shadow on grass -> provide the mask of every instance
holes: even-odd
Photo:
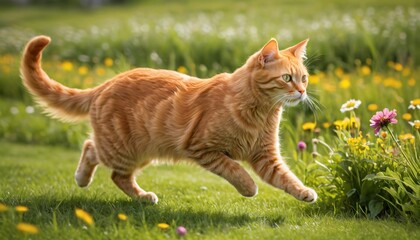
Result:
[[[113,226],[120,221],[117,217],[117,213],[123,213],[129,216],[129,222],[137,228],[156,228],[158,223],[167,223],[171,225],[181,225],[196,229],[203,233],[208,230],[221,229],[225,229],[233,227],[239,227],[254,223],[265,224],[274,228],[280,226],[284,223],[285,217],[280,215],[274,217],[270,216],[251,216],[246,213],[236,213],[228,212],[209,206],[208,210],[189,208],[175,208],[171,206],[155,205],[136,201],[126,200],[120,200],[112,201],[89,199],[78,197],[67,198],[61,201],[46,195],[47,196],[36,196],[32,198],[22,199],[18,204],[28,206],[30,210],[24,216],[24,220],[44,225],[56,224],[59,228],[64,227],[80,225],[80,220],[75,217],[75,208],[80,208],[86,211],[92,215],[95,221],[95,227],[106,229]],[[16,205],[16,199],[1,199],[7,205]]]

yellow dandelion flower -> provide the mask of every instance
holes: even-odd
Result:
[[[360,129],[361,123],[359,118],[351,117],[350,119],[350,123],[349,127],[352,128]]]
[[[328,128],[332,125],[328,122],[324,122],[322,125],[323,127],[327,129]]]
[[[382,79],[383,78],[379,75],[374,75],[373,80],[375,84],[377,84],[381,83]]]
[[[412,116],[410,113],[404,113],[402,116],[403,119],[407,121],[411,120]]]
[[[108,57],[106,59],[105,57],[104,64],[105,66],[109,67],[113,66],[113,59]]]
[[[316,125],[316,123],[314,122],[307,122],[302,125],[302,129],[306,131],[306,130],[311,131],[313,131],[315,129]]]
[[[99,67],[95,69],[96,74],[99,76],[101,76],[105,74],[105,70],[106,69]]]
[[[29,210],[28,207],[20,205],[18,206],[16,206],[15,209],[18,213],[19,212],[23,213],[28,211]]]
[[[20,231],[28,234],[36,234],[40,231],[39,230],[35,225],[27,223],[21,223],[17,224],[16,228]]]
[[[337,120],[333,122],[333,123],[337,130],[341,130],[345,129],[345,124],[343,120]]]
[[[364,76],[369,75],[371,74],[371,69],[367,66],[366,65],[361,67],[361,71],[362,75],[366,75]]]
[[[86,75],[88,73],[88,69],[87,66],[82,66],[78,68],[78,71],[79,75]]]
[[[160,229],[163,229],[164,230],[169,228],[169,225],[165,223],[160,223],[156,226]]]
[[[417,130],[420,130],[420,120],[414,120],[413,122],[409,122],[409,124]]]
[[[383,81],[383,85],[386,87],[390,87],[398,89],[402,87],[402,85],[401,81],[398,80],[394,78],[387,78]]]
[[[188,71],[186,67],[182,66],[178,67],[177,71],[181,73],[186,74]]]
[[[83,86],[86,87],[91,87],[93,84],[93,78],[89,76],[85,78],[84,78],[83,82]]]
[[[388,135],[387,132],[381,132],[381,137],[385,139],[387,136]]]
[[[402,141],[407,141],[411,143],[412,144],[414,144],[415,140],[415,138],[412,134],[408,133],[407,134],[403,134],[399,135],[399,139]]]
[[[94,222],[92,216],[90,214],[83,210],[78,208],[77,209],[76,207],[75,212],[76,217],[82,220],[89,225],[92,225]]]
[[[343,76],[344,72],[342,68],[341,67],[337,67],[335,70],[335,72],[336,76],[341,77]]]
[[[0,212],[4,212],[8,210],[8,207],[4,204],[0,203]]]
[[[124,214],[120,213],[116,216],[118,216],[118,220],[119,219],[122,221],[126,221],[127,220],[127,216]]]
[[[351,85],[350,79],[348,78],[343,78],[339,83],[339,87],[342,89],[348,89]]]
[[[309,78],[309,83],[312,84],[317,85],[319,83],[320,77],[318,74],[313,74],[315,75],[310,75]]]
[[[414,99],[410,101],[410,104],[408,108],[411,109],[420,109],[420,98],[416,99]]]
[[[361,132],[358,138],[349,138],[347,141],[347,143],[351,151],[355,152],[364,153],[370,149],[365,138],[364,139]]]
[[[402,75],[406,77],[410,75],[411,73],[411,72],[410,68],[406,67],[405,66],[402,72]]]
[[[407,83],[408,83],[409,86],[415,86],[416,84],[416,80],[414,78],[410,78]]]
[[[367,108],[368,108],[369,111],[376,111],[378,109],[378,105],[376,104],[369,104]]]
[[[324,89],[329,92],[336,92],[336,86],[330,83],[324,83],[323,86]]]
[[[64,61],[63,63],[62,61],[61,68],[65,71],[71,71],[73,70],[73,66],[72,62],[68,61]]]
[[[402,71],[403,69],[403,65],[400,63],[395,63],[394,65],[394,69],[397,71]]]

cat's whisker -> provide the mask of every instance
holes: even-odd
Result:
[[[322,113],[324,108],[326,107],[322,105],[317,98],[313,97],[309,95],[308,95],[306,99],[304,101],[304,106],[308,107],[314,115],[316,119],[317,117],[318,119],[318,113]]]

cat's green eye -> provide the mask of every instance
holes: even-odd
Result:
[[[289,74],[284,74],[283,73],[282,78],[285,82],[289,82],[292,81],[292,76]]]

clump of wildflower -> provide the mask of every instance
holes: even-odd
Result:
[[[370,120],[371,123],[370,126],[375,129],[374,130],[375,134],[379,134],[378,133],[382,128],[386,127],[390,124],[395,124],[398,122],[396,118],[397,114],[395,109],[391,111],[390,112],[388,108],[386,108],[382,111],[378,111]]]
[[[94,221],[93,222],[93,218],[90,214],[83,210],[78,208],[77,209],[76,207],[75,212],[76,217],[82,220],[89,225],[93,225]]]
[[[17,224],[16,228],[20,231],[27,234],[36,234],[40,231],[39,230],[35,225],[27,223],[21,223]]]
[[[303,141],[299,141],[297,147],[299,151],[302,151],[306,149],[307,147],[306,143]]]
[[[335,125],[337,130],[345,130],[356,129],[360,129],[361,123],[360,124],[360,119],[356,117],[352,116],[351,118],[347,118],[347,117],[342,120],[338,120],[334,121],[334,125]]]
[[[345,103],[341,106],[340,111],[343,112],[351,111],[358,108],[360,106],[361,102],[360,100],[351,99]]]
[[[412,109],[420,109],[420,98],[412,100],[411,99],[409,107],[407,108]]]
[[[370,149],[366,140],[362,135],[361,131],[359,137],[353,138],[348,138],[347,143],[351,151],[357,153],[363,154],[364,153]]]

